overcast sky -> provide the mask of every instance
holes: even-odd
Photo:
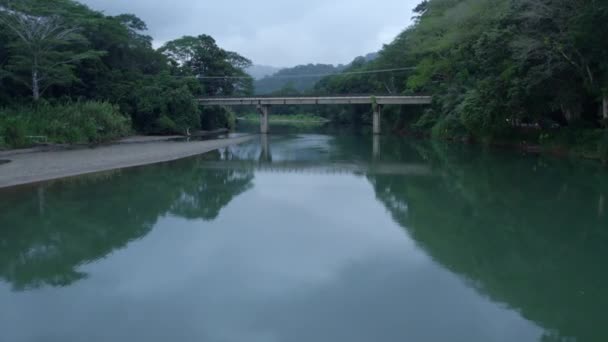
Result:
[[[354,57],[379,50],[384,43],[388,43],[411,22],[412,10],[420,0],[212,0],[79,0],[94,9],[102,11],[109,15],[132,13],[143,19],[147,23],[156,45],[186,35],[208,34],[214,37],[223,48],[237,52],[252,60],[256,64],[284,67],[307,63],[349,63]]]

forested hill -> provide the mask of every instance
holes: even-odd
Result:
[[[574,144],[594,153],[603,151],[608,157],[608,136],[604,132],[608,117],[608,2],[604,0],[573,1],[569,0],[424,0],[415,8],[415,23],[403,31],[394,41],[383,48],[377,59],[367,62],[361,60],[346,71],[369,71],[413,66],[414,70],[389,73],[360,74],[326,77],[315,86],[315,92],[330,94],[352,92],[356,93],[433,94],[434,105],[423,113],[414,113],[388,109],[384,123],[400,130],[419,130],[431,132],[436,136],[490,142],[517,140],[547,146],[563,143]]]
[[[254,82],[255,93],[264,95],[279,92],[287,94],[298,93],[304,92],[312,89],[317,82],[323,78],[323,75],[334,74],[338,73],[346,67],[342,65],[335,66],[330,64],[309,64],[305,65],[300,65],[290,68],[286,68],[282,69],[270,76],[265,77]]]
[[[263,65],[258,65],[254,64],[246,69],[247,74],[248,74],[255,79],[260,79],[273,74],[277,72],[282,69],[276,67]]]

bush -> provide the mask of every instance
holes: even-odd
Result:
[[[3,140],[6,145],[17,148],[19,147],[23,147],[27,145],[26,130],[26,125],[22,121],[10,119],[4,122],[2,129],[0,133],[3,137]]]
[[[67,106],[73,110],[74,115],[80,118],[82,123],[85,124],[88,130],[86,131],[85,140],[89,142],[103,142],[126,136],[131,133],[131,120],[120,112],[118,107],[106,102],[84,102],[71,106]]]
[[[431,131],[433,127],[437,124],[438,120],[438,115],[432,109],[428,109],[424,111],[424,112],[413,125],[414,128],[419,129],[425,131]]]
[[[142,81],[126,102],[132,103],[129,107],[136,129],[144,133],[165,134],[183,134],[189,130],[196,130],[201,128],[200,111],[196,96],[201,91],[188,79],[176,79],[164,74],[159,76]]]
[[[510,130],[506,120],[506,115],[504,115],[502,106],[494,103],[489,96],[484,96],[487,95],[474,90],[466,93],[463,102],[457,108],[457,112],[460,113],[460,120],[464,127],[475,137],[483,141],[489,142],[494,138]]]
[[[33,143],[32,139],[28,139],[28,136],[45,136],[49,142],[60,143],[99,143],[109,141],[130,134],[131,120],[120,113],[117,106],[104,102],[76,102],[60,105],[52,105],[44,103],[39,105],[0,110],[0,128],[6,144],[12,147],[22,147]]]
[[[207,130],[211,130],[221,128],[234,129],[236,122],[236,117],[233,111],[228,108],[224,107],[207,107],[203,109],[201,117],[201,125],[203,129]]]
[[[157,132],[163,134],[170,134],[175,133],[178,131],[178,127],[173,120],[168,117],[164,115],[163,115],[155,122]]]
[[[432,138],[447,139],[465,139],[469,137],[468,132],[458,119],[452,116],[447,116],[440,119],[433,127],[431,131]]]

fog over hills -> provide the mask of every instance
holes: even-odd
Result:
[[[345,65],[341,64],[337,65],[327,64],[316,64],[311,63],[304,65],[299,65],[287,68],[279,68],[255,65],[246,70],[255,80],[254,85],[256,94],[265,95],[278,92],[283,92],[283,95],[293,95],[307,91],[313,88],[317,82],[327,75],[339,73],[352,64]],[[359,57],[355,60],[363,58],[367,62],[371,61],[377,58],[378,54],[376,51]]]
[[[263,65],[255,65],[255,64],[245,70],[247,73],[255,79],[261,79],[267,76],[273,75],[274,74],[280,70],[282,69],[280,68],[271,66]]]

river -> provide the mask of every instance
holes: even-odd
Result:
[[[592,162],[523,155],[516,152],[384,137],[374,143],[369,135],[294,133],[282,134],[179,161],[96,174],[0,191],[0,340],[14,342],[129,341],[286,341],[460,341],[464,342],[517,341],[608,341],[605,310],[608,305],[608,179],[605,169]]]

